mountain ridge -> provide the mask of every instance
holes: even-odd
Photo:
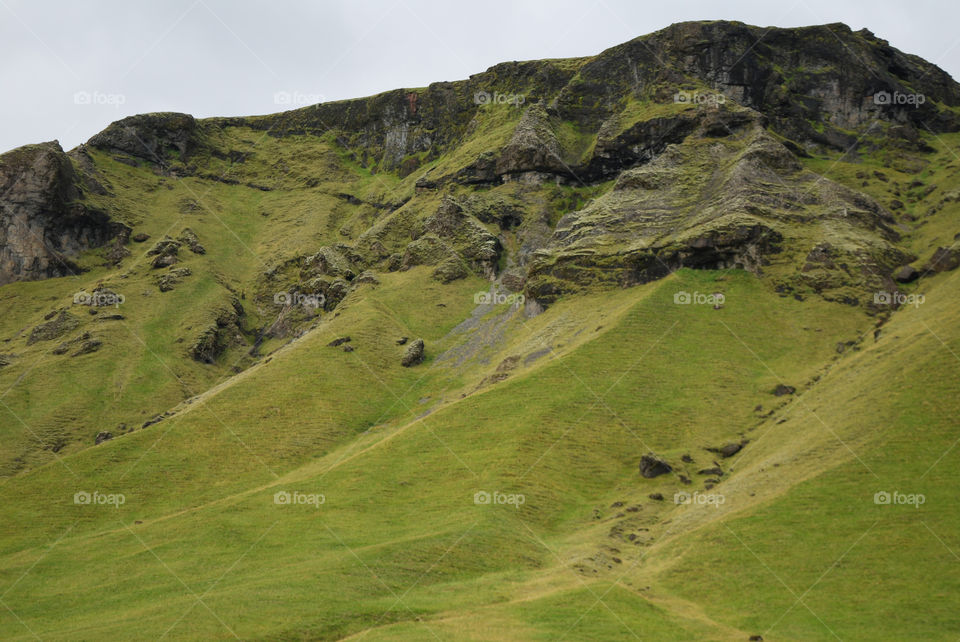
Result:
[[[960,545],[951,495],[954,484],[960,307],[956,281],[960,175],[960,87],[941,70],[863,31],[835,24],[782,30],[710,21],[676,24],[586,58],[503,63],[467,79],[261,116],[199,119],[173,112],[120,119],[72,151],[50,142],[0,155],[0,360],[0,475],[7,499],[0,527],[0,600],[14,616],[0,620],[3,635],[52,638],[439,639],[820,639],[940,639],[959,624],[951,597],[960,587],[945,558]],[[882,503],[883,495],[925,498],[923,504]]]

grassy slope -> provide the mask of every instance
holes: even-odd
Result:
[[[5,534],[5,576],[14,579],[36,561],[35,567],[5,599],[43,637],[153,636],[162,634],[194,600],[176,575],[196,594],[213,587],[203,601],[243,637],[282,636],[332,637],[420,615],[430,627],[454,637],[471,628],[469,612],[493,607],[502,632],[528,630],[531,637],[561,634],[594,599],[581,580],[600,592],[616,574],[608,569],[606,546],[619,546],[624,566],[632,564],[645,549],[609,535],[611,528],[659,527],[674,506],[645,499],[655,489],[670,495],[679,487],[675,477],[641,482],[635,470],[638,455],[652,448],[674,461],[689,449],[700,467],[714,456],[695,449],[747,434],[754,440],[768,429],[755,416],[754,405],[777,403],[769,391],[779,380],[730,334],[739,335],[774,372],[799,385],[817,374],[800,355],[828,359],[836,342],[862,331],[863,317],[843,307],[781,300],[748,275],[686,274],[598,299],[573,299],[522,325],[500,354],[535,348],[534,337],[553,336],[554,357],[544,356],[505,381],[460,399],[475,386],[437,368],[405,371],[396,366],[395,334],[423,334],[432,346],[472,304],[467,282],[458,297],[445,285],[442,313],[418,329],[390,323],[405,316],[375,302],[402,284],[385,285],[348,308],[325,330],[308,335],[181,416],[64,459],[78,479],[56,463],[7,483],[8,493],[33,499],[15,506]],[[673,637],[695,637],[721,626],[705,618],[687,618],[620,587],[613,600],[630,629],[658,624]],[[227,630],[200,604],[177,625],[176,636],[226,635]],[[64,487],[126,493],[123,508],[76,507]],[[679,288],[726,291],[727,307],[673,306],[672,294]],[[323,508],[273,505],[277,489],[325,493]],[[412,421],[383,421],[393,412],[399,416],[426,394],[447,399],[428,417]],[[473,505],[476,490],[524,493],[523,508]],[[624,633],[624,624],[592,615],[577,624],[576,637]],[[359,348],[349,355],[324,346],[342,322]],[[120,589],[91,602],[84,599],[93,589],[122,578]],[[608,506],[616,500],[644,507],[621,518]],[[26,534],[13,525],[23,519],[45,526]],[[425,298],[407,303],[420,309],[438,296],[423,288]],[[50,552],[48,543],[73,525],[67,536]],[[395,405],[376,379],[403,399]],[[310,385],[289,386],[291,380],[310,376]],[[222,582],[213,582],[244,554]],[[312,451],[319,456],[307,461],[297,454]],[[421,624],[409,634],[424,635]]]
[[[949,597],[958,589],[949,569],[960,547],[950,499],[956,354],[960,354],[954,275],[921,281],[927,304],[897,313],[874,345],[869,318],[846,306],[781,298],[749,274],[686,272],[647,286],[569,298],[532,320],[497,310],[475,331],[452,331],[473,309],[473,293],[487,286],[477,278],[439,286],[425,267],[381,276],[383,285],[359,289],[313,331],[235,377],[226,379],[244,352],[237,347],[212,368],[186,359],[177,341],[206,321],[210,306],[267,268],[260,257],[287,258],[338,241],[340,228],[361,232],[379,216],[369,206],[348,207],[335,194],[345,189],[375,203],[409,196],[419,172],[402,181],[353,168],[326,140],[306,137],[293,147],[248,130],[227,130],[225,147],[259,151],[241,167],[209,161],[212,172],[278,187],[270,192],[191,179],[167,181],[100,157],[128,221],[155,239],[190,225],[209,254],[183,257],[195,274],[171,293],[136,296],[152,279],[144,257],[129,258],[120,275],[100,267],[76,278],[6,286],[0,294],[17,304],[0,322],[17,360],[0,372],[6,402],[45,442],[79,429],[87,438],[129,416],[145,419],[211,387],[164,422],[91,448],[69,443],[54,459],[8,411],[0,425],[5,473],[5,507],[0,533],[0,636],[98,640],[107,637],[244,638],[493,639],[742,639],[759,632],[767,639],[872,639],[937,638],[958,625]],[[102,279],[128,295],[123,322],[83,322],[106,341],[109,349],[74,359],[46,354],[60,340],[26,347],[22,331]],[[702,449],[742,438],[752,440],[743,453],[723,462],[722,508],[675,506],[670,500],[676,489],[707,492],[700,474],[717,457]],[[861,188],[856,172],[873,163],[900,185],[869,179],[863,188],[887,202],[912,179],[878,155],[855,165],[814,158],[810,167]],[[916,220],[909,242],[921,259],[951,236],[954,208]],[[654,449],[695,482],[685,487],[676,475],[643,481],[635,470],[639,456]],[[425,337],[429,361],[411,371],[399,367],[399,336]],[[940,148],[922,177],[949,192],[956,178],[948,150]],[[726,293],[724,309],[672,304],[677,290]],[[871,497],[878,489],[927,495],[924,507],[876,506]],[[124,493],[123,507],[76,506],[73,492]],[[277,490],[325,494],[323,507],[275,505]],[[474,505],[477,490],[524,494],[523,507]],[[492,114],[478,132],[505,140],[515,114]],[[456,345],[480,345],[473,359],[461,364],[435,358]],[[520,356],[519,367],[500,383],[481,382],[507,357]],[[769,391],[780,382],[798,387],[798,397],[774,398]],[[348,354],[325,344],[347,333],[357,351]],[[247,304],[251,323],[260,325],[270,314]],[[180,213],[184,198],[205,204],[198,213]],[[866,336],[840,356],[834,346]]]

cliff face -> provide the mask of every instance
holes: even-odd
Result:
[[[766,29],[731,22],[690,22],[678,24],[610,49],[587,62],[557,100],[560,116],[594,124],[611,115],[620,97],[629,92],[653,95],[667,84],[672,92],[692,82],[769,116],[775,129],[798,141],[837,146],[853,144],[848,132],[876,122],[928,127],[936,131],[956,131],[960,124],[956,116],[941,107],[960,105],[960,89],[945,71],[915,56],[904,54],[868,31],[853,32],[846,25],[835,24],[793,29],[774,28]],[[811,122],[826,124],[826,132],[814,127]]]
[[[624,152],[662,138],[680,140],[690,129],[673,134],[671,122],[624,134],[619,140],[610,133],[623,126],[625,104],[633,100],[672,103],[679,91],[690,101],[711,100],[711,93],[766,114],[772,129],[806,147],[824,146],[844,150],[856,145],[865,127],[883,125],[899,126],[890,134],[914,142],[917,130],[950,131],[960,130],[960,118],[946,107],[960,106],[960,87],[943,70],[915,56],[902,53],[868,31],[853,32],[842,23],[795,29],[767,29],[729,22],[691,22],[677,24],[584,59],[501,64],[460,82],[435,83],[422,90],[399,90],[364,99],[325,104],[271,116],[223,121],[268,130],[273,135],[337,132],[346,148],[356,151],[362,163],[389,170],[398,166],[405,156],[423,152],[444,153],[462,141],[479,107],[494,95],[522,96],[521,109],[542,104],[541,122],[548,118],[570,123],[599,138],[597,150],[583,165],[556,162],[556,148],[539,153],[513,145],[494,154],[507,157],[492,167],[485,177],[492,181],[520,171],[546,171],[568,176],[573,169],[585,180],[610,178],[610,153],[624,157],[614,166],[644,160],[645,154]],[[555,142],[541,138],[536,145],[549,148]]]
[[[120,228],[103,212],[86,207],[82,202],[78,176],[71,161],[57,141],[19,148],[0,156],[0,284],[21,280],[34,280],[73,274],[78,270],[70,259],[84,250],[100,246],[116,235]]]
[[[223,180],[222,165],[228,163],[231,182],[266,190],[279,188],[243,169],[246,160],[257,157],[259,150],[239,144],[228,132],[243,129],[261,132],[286,148],[298,150],[305,140],[323,139],[336,147],[340,160],[323,165],[328,171],[377,173],[416,180],[416,192],[374,206],[391,211],[410,201],[405,217],[384,224],[402,237],[417,239],[419,212],[436,209],[430,197],[464,189],[481,190],[513,182],[533,186],[551,183],[587,189],[622,178],[623,173],[655,161],[671,147],[696,138],[726,138],[741,150],[751,145],[741,132],[759,127],[775,135],[764,144],[778,148],[772,159],[840,151],[854,155],[879,144],[924,152],[923,133],[960,130],[960,86],[935,65],[899,51],[867,31],[853,32],[843,24],[791,29],[765,29],[732,22],[692,22],[678,24],[612,48],[590,58],[502,63],[462,81],[435,83],[421,89],[400,89],[361,99],[322,104],[265,116],[196,120],[187,114],[165,113],[134,116],[118,121],[90,139],[87,147],[158,175]],[[0,176],[3,227],[0,231],[0,283],[70,274],[70,256],[105,243],[119,231],[101,211],[84,206],[75,167],[55,143],[19,149],[2,157]],[[555,251],[538,259],[538,274],[555,278],[570,272],[549,267],[565,253],[563,232],[545,223],[521,247],[521,263],[536,250]],[[404,246],[388,247],[378,241],[375,253],[346,250],[364,268],[403,265]],[[746,181],[726,182],[737,213],[752,215],[738,191]],[[692,214],[677,221],[675,231],[705,222]],[[609,198],[579,217],[582,226],[596,222],[593,215]],[[883,260],[870,259],[870,269],[886,270],[892,254]],[[351,205],[363,206],[363,195],[341,192]],[[508,220],[530,218],[520,204]],[[96,165],[87,163],[83,174],[97,174]],[[281,163],[261,158],[261,163],[280,168]],[[643,270],[624,281],[647,278]],[[604,225],[633,219],[617,216]],[[774,204],[790,201],[771,197]]]

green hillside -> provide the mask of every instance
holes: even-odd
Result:
[[[954,509],[960,352],[960,156],[960,87],[934,66],[842,25],[774,30],[761,46],[748,48],[763,30],[738,23],[684,23],[584,59],[505,63],[468,79],[259,117],[197,120],[180,114],[149,114],[120,121],[73,151],[51,142],[0,155],[0,212],[10,231],[0,247],[0,450],[0,636],[5,639],[534,640],[863,640],[954,639],[959,626],[960,513]],[[927,94],[922,111],[866,105],[850,117],[873,73],[887,88]],[[714,80],[726,49],[745,52],[722,84]],[[837,82],[851,55],[871,66]],[[476,98],[478,92],[526,97],[521,104]]]

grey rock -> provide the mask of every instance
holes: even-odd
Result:
[[[424,360],[425,352],[425,345],[423,340],[418,338],[409,345],[401,361],[401,365],[405,367],[411,367],[419,364]]]

